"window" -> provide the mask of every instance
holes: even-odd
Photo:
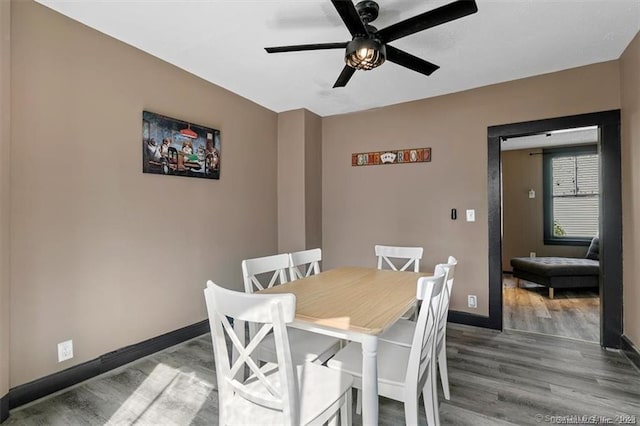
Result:
[[[571,148],[549,149],[543,151],[544,191],[544,244],[588,245],[593,236],[597,235],[599,228],[599,158],[596,145]]]

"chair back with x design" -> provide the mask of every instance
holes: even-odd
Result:
[[[267,288],[271,288],[275,285],[282,284],[287,282],[287,274],[286,272],[289,267],[289,255],[285,253],[274,255],[257,258],[242,260],[242,268],[245,292],[250,293]]]
[[[219,424],[234,424],[237,416],[247,417],[247,410],[257,410],[256,414],[266,408],[279,413],[279,423],[290,425],[299,423],[299,407],[297,383],[291,357],[286,325],[294,320],[296,299],[293,294],[266,295],[245,293],[228,290],[208,281],[205,296],[213,341],[219,398]],[[261,368],[251,356],[262,340],[271,332],[274,336],[278,358],[277,363],[265,363]],[[239,332],[231,324],[229,317],[235,321],[253,323],[261,327],[245,346],[244,331]],[[226,338],[230,341],[236,355],[232,361],[229,347]],[[249,368],[250,374],[246,380],[243,379],[245,366]]]
[[[290,276],[291,280],[295,280],[308,277],[320,273],[320,267],[319,263],[322,259],[322,252],[320,248],[312,249],[290,253]]]
[[[387,268],[396,271],[405,271],[412,267],[414,272],[419,272],[419,264],[423,254],[423,247],[405,247],[378,245],[375,245],[375,254],[377,257],[377,269],[383,269]],[[398,260],[402,261],[400,263],[396,264]]]
[[[417,291],[423,301],[418,314],[412,345],[410,351],[405,380],[406,388],[409,392],[416,392],[418,396],[422,390],[428,423],[439,425],[438,407],[436,385],[436,345],[442,296],[444,292],[446,274],[441,265],[436,265],[433,277],[422,277],[418,279]]]

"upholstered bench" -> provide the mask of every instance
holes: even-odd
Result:
[[[524,257],[510,259],[514,278],[526,280],[549,287],[549,298],[554,298],[554,288],[598,287],[599,275],[599,261],[595,260],[578,258],[548,257],[529,258]]]
[[[585,258],[545,257],[530,258],[526,257],[512,258],[510,262],[513,270],[513,275],[517,280],[521,279],[549,287],[549,298],[554,298],[554,288],[599,287],[599,238],[594,236]]]

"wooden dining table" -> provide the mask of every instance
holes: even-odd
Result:
[[[361,343],[363,360],[362,383],[362,412],[364,425],[378,425],[378,400],[377,355],[378,335],[395,323],[416,301],[416,286],[418,278],[430,274],[411,272],[402,272],[360,267],[339,267],[312,276],[258,291],[262,294],[291,293],[296,296],[296,316],[290,326]]]

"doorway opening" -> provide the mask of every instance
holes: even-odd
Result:
[[[600,167],[599,222],[600,264],[598,281],[600,324],[599,342],[603,347],[619,348],[622,331],[622,233],[620,135],[620,110],[607,111],[488,127],[488,162],[489,270],[489,325],[494,329],[503,329],[503,271],[505,267],[502,260],[502,184],[501,180],[502,162],[501,146],[503,141],[515,137],[529,136],[562,130],[595,126],[598,130],[600,146]]]
[[[599,131],[597,125],[581,128],[563,129],[531,135],[509,137],[501,141],[503,306],[503,329],[512,329],[596,342],[600,341],[599,257],[598,253],[600,181]]]

